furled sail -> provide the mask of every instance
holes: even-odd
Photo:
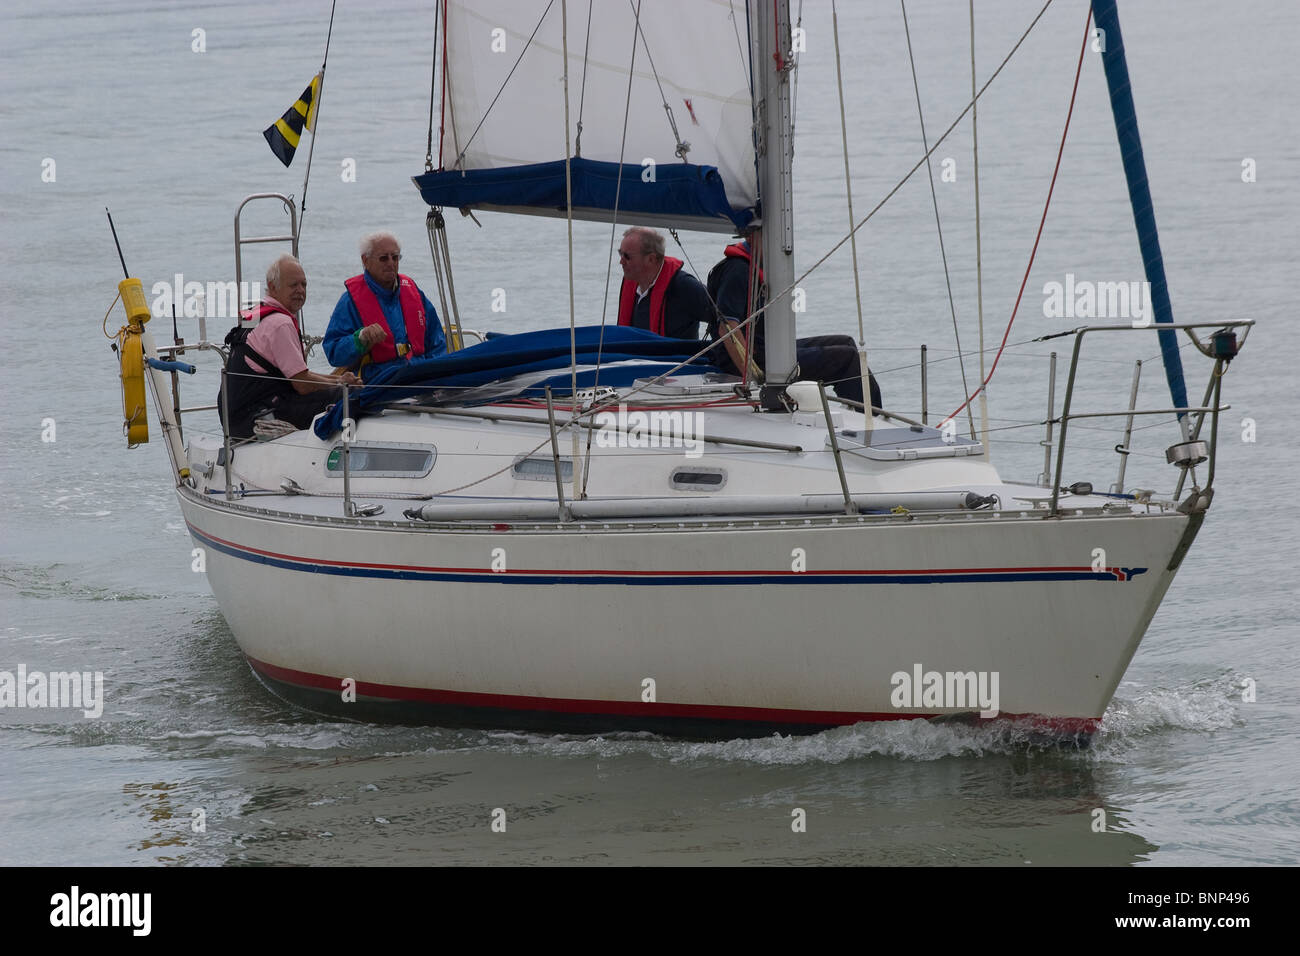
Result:
[[[1117,7],[1115,0],[1098,0],[1093,5],[1095,22],[1104,37],[1103,62],[1141,252],[1150,289],[1155,321],[1159,324],[1172,324],[1173,313],[1158,235],[1125,54]],[[1187,396],[1177,334],[1174,330],[1160,330],[1158,334],[1171,397],[1176,407],[1187,407]]]
[[[568,3],[569,144],[576,161],[570,164],[575,218],[609,221],[617,208],[619,221],[733,232],[753,218],[757,194],[745,0],[603,0]],[[414,178],[425,200],[432,205],[563,216],[565,212],[565,108],[562,9],[560,0],[445,0],[441,169]]]

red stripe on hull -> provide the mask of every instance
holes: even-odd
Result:
[[[400,686],[358,681],[355,688],[358,697],[470,709],[577,715],[602,715],[611,717],[698,720],[755,724],[834,727],[854,724],[859,722],[942,718],[950,715],[934,713],[818,711],[733,706],[553,698],[466,692]],[[1036,730],[1060,737],[1092,736],[1100,724],[1100,717],[1085,718],[1003,713],[993,720],[1030,722]],[[251,666],[268,679],[301,688],[342,694],[342,678],[314,674],[267,663],[245,655]]]

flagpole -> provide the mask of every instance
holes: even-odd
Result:
[[[315,121],[310,142],[302,192],[301,206],[299,215],[297,232],[295,236],[295,247],[301,234],[303,221],[307,207],[306,198],[312,159],[319,121],[319,116],[323,93],[326,66],[332,33],[332,27],[337,0],[333,0],[331,8],[331,15],[327,35],[327,41],[320,74],[321,82],[314,101],[309,110],[309,114],[314,114]]]

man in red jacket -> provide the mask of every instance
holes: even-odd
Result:
[[[398,272],[401,252],[398,240],[391,233],[380,232],[366,236],[361,243],[362,274],[346,279],[344,291],[332,314],[322,343],[327,356],[336,367],[355,369],[366,379],[379,367],[445,354],[447,349],[441,323],[433,306],[411,278]]]
[[[620,292],[618,324],[647,330],[666,337],[693,340],[699,340],[700,323],[708,324],[715,315],[707,292],[698,279],[682,269],[682,261],[665,255],[665,243],[662,235],[648,228],[634,227],[625,231],[619,251],[624,277]]]

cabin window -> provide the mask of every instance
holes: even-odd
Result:
[[[552,457],[526,457],[515,461],[513,468],[513,474],[516,479],[554,482],[556,471],[555,463]],[[559,461],[559,469],[562,482],[571,482],[573,470],[571,459],[561,457]]]
[[[670,482],[671,487],[676,490],[707,491],[715,491],[720,489],[726,484],[726,473],[724,469],[693,467],[682,467],[674,470],[671,475]]]
[[[354,444],[350,446],[349,471],[354,474],[364,474],[369,477],[393,477],[420,478],[429,474],[436,459],[436,447],[429,445],[417,445],[397,443],[379,443],[375,444]],[[341,476],[343,471],[343,445],[336,445],[331,450],[326,462],[326,471],[328,475]]]

